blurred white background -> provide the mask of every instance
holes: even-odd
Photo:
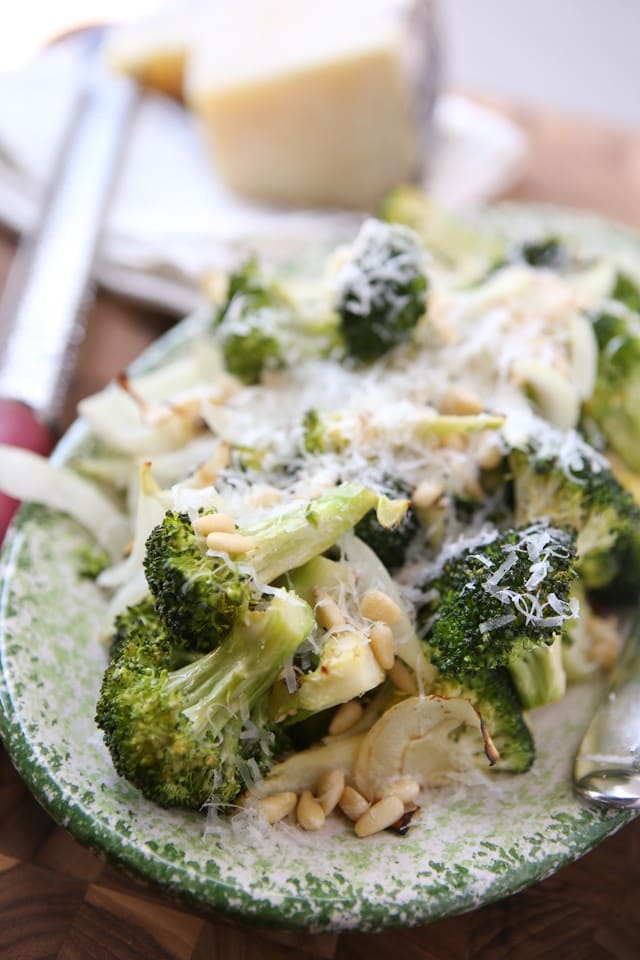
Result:
[[[471,90],[475,89],[525,102],[548,105],[627,125],[640,126],[640,0],[536,0],[533,4],[515,0],[441,0],[446,66],[449,82]]]
[[[525,4],[516,0],[440,0],[447,83],[528,103],[551,105],[613,122],[640,127],[640,0],[540,0]],[[160,5],[159,0],[21,0],[18,4],[3,0],[8,9],[0,36],[0,71],[10,69],[26,61],[49,37],[71,26],[102,18],[130,18],[147,12]]]

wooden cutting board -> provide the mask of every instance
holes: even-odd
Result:
[[[486,960],[639,960],[640,948],[640,820],[628,826],[587,856],[531,889],[470,914],[405,931],[334,936],[311,936],[246,928],[201,915],[114,871],[52,822],[26,790],[0,746],[0,960],[281,960],[312,957],[344,960]],[[514,199],[544,201],[589,209],[640,227],[640,134],[605,128],[543,110],[501,105],[502,109],[519,122],[530,136],[529,162],[521,183],[510,195]],[[169,325],[167,319],[103,295],[93,309],[66,407],[65,422],[70,423],[77,400],[102,386]],[[0,279],[5,276],[13,249],[12,240],[0,237]]]

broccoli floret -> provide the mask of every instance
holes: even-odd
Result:
[[[640,470],[640,315],[630,312],[603,312],[593,318],[593,326],[598,345],[598,363],[595,389],[584,409],[606,438],[609,445],[632,470]],[[634,303],[637,296],[640,310],[640,292],[626,287],[621,292],[626,302]],[[616,289],[620,287],[622,279],[618,278]]]
[[[349,446],[350,440],[348,426],[341,414],[333,412],[323,412],[311,407],[303,416],[301,427],[301,444],[302,452],[311,455],[319,455],[329,452],[340,452]]]
[[[167,807],[199,808],[212,801],[223,805],[232,803],[255,771],[256,753],[264,770],[271,731],[267,730],[264,746],[256,747],[256,725],[250,714],[256,707],[262,717],[262,701],[281,669],[313,627],[313,615],[309,606],[296,596],[283,591],[272,597],[266,609],[249,611],[219,648],[176,670],[172,670],[172,636],[160,625],[146,631],[132,617],[127,630],[123,621],[114,657],[104,676],[96,716],[118,773],[140,789],[147,798]]]
[[[627,274],[621,273],[617,273],[613,289],[611,294],[611,298],[625,305],[630,310],[636,313],[640,313],[640,288],[635,281],[630,278]]]
[[[420,612],[422,623],[431,623],[427,639],[431,661],[445,676],[464,681],[470,676],[502,667],[508,668],[524,707],[529,708],[553,701],[564,693],[564,676],[561,657],[550,657],[546,649],[561,635],[563,624],[576,614],[569,596],[574,577],[575,537],[572,531],[553,527],[541,521],[529,526],[486,535],[446,560],[439,574],[424,585],[430,599]]]
[[[425,312],[428,283],[426,271],[426,254],[417,236],[406,227],[370,219],[363,225],[346,261],[340,267],[336,276],[336,297],[334,306],[340,318],[340,324],[348,355],[357,361],[367,363],[377,359],[399,344],[409,340],[416,325]]]
[[[82,578],[95,580],[101,573],[111,565],[112,561],[110,556],[107,551],[99,547],[90,546],[86,546],[78,549],[77,553],[78,563],[78,573]]]
[[[629,492],[619,483],[604,458],[573,433],[563,434],[547,428],[539,439],[530,441],[526,449],[510,451],[509,462],[513,483],[514,506],[516,523],[523,524],[537,517],[546,517],[554,524],[571,527],[577,531],[577,553],[576,568],[587,590],[614,589],[618,597],[632,595],[637,592],[640,579],[640,509]]]
[[[225,554],[208,554],[206,540],[195,532],[188,514],[169,512],[148,537],[144,564],[147,580],[159,614],[176,637],[180,638],[186,647],[204,652],[216,647],[252,604],[260,600],[261,592],[257,582],[270,583],[288,570],[301,565],[330,547],[378,502],[378,494],[357,484],[341,484],[313,501],[296,501],[263,521],[238,531],[249,545],[246,552],[232,559]]]
[[[251,596],[250,582],[247,574],[223,558],[206,556],[206,541],[196,534],[188,514],[168,511],[161,523],[154,528],[147,540],[144,564],[146,577],[159,615],[173,634],[185,646],[203,653],[210,651],[228,635],[237,619],[246,612]]]
[[[441,675],[435,681],[431,692],[439,696],[468,699],[478,712],[500,756],[496,769],[512,772],[526,772],[532,765],[535,758],[535,746],[532,734],[522,714],[520,701],[509,672],[504,667],[468,675],[463,682]]]
[[[552,236],[536,241],[524,242],[519,249],[518,254],[526,263],[535,268],[544,268],[557,269],[565,265],[568,261],[568,253],[559,238]]]
[[[375,510],[370,511],[355,525],[354,533],[373,550],[388,570],[396,569],[404,564],[408,547],[420,527],[420,523],[414,507],[410,503],[407,511],[398,523],[389,527],[383,527],[377,518]],[[381,482],[382,491],[390,497],[411,499],[411,488],[400,479],[384,476]]]
[[[263,370],[284,366],[286,353],[282,342],[286,329],[291,325],[294,312],[292,304],[274,284],[269,284],[261,277],[255,260],[251,260],[230,276],[226,301],[216,313],[214,324],[215,334],[222,348],[225,365],[228,371],[248,385],[260,381]]]

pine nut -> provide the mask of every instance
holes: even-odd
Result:
[[[478,395],[470,391],[455,387],[448,390],[443,397],[439,407],[441,414],[460,415],[473,415],[482,412],[483,406],[481,399]]]
[[[296,793],[292,791],[284,791],[258,800],[258,809],[270,825],[280,821],[295,809],[298,799]]]
[[[320,779],[317,788],[317,798],[325,814],[328,815],[332,812],[338,803],[344,791],[344,775],[342,771],[338,769],[334,769],[324,773]]]
[[[316,600],[315,613],[318,624],[328,630],[336,627],[345,625],[345,617],[335,601],[324,591],[314,589],[313,594]]]
[[[365,593],[360,603],[360,611],[365,618],[375,621],[382,621],[388,624],[398,623],[402,618],[402,611],[396,602],[384,592],[377,590],[370,590]]]
[[[335,735],[340,734],[345,732],[355,725],[361,717],[363,712],[362,704],[355,700],[351,700],[341,705],[333,716],[328,729],[329,734]]]
[[[232,555],[246,553],[253,545],[253,539],[236,533],[216,532],[211,532],[206,539],[207,546],[210,550],[223,552]]]
[[[211,533],[218,532],[233,533],[235,530],[235,523],[232,517],[227,514],[221,513],[212,513],[197,517],[193,523],[194,530],[201,535],[206,536]]]
[[[393,796],[397,797],[405,804],[412,803],[416,798],[420,792],[420,786],[418,782],[411,778],[403,778],[392,783],[383,789],[381,794],[381,798]]]
[[[381,668],[386,671],[392,669],[395,659],[394,640],[394,636],[390,627],[385,623],[378,622],[373,625],[369,631],[370,643],[373,653]]]
[[[467,448],[469,444],[469,436],[461,433],[451,434],[440,438],[440,446],[444,449],[449,449],[453,451],[464,452]]]
[[[404,812],[404,804],[397,796],[389,796],[380,800],[369,808],[355,823],[355,832],[358,837],[363,838],[384,830],[401,817]]]
[[[500,443],[492,437],[483,437],[479,445],[476,460],[479,467],[484,470],[493,470],[498,468],[502,464],[503,455]]]
[[[387,674],[397,689],[401,691],[414,695],[418,693],[417,683],[413,675],[402,661],[396,658],[394,664]]]
[[[622,638],[613,620],[608,617],[603,617],[593,614],[588,618],[586,626],[588,635],[591,641],[591,647],[587,654],[587,658],[598,664],[601,669],[608,671],[612,670],[618,660],[622,647]]]
[[[425,480],[420,483],[413,492],[412,497],[413,504],[418,509],[426,510],[434,506],[440,499],[444,492],[444,486],[440,483],[433,481]]]
[[[369,803],[363,795],[350,786],[346,786],[338,802],[338,806],[347,817],[353,821],[358,821],[369,808]]]
[[[325,814],[321,805],[313,796],[309,790],[304,790],[301,795],[297,805],[296,814],[299,825],[305,830],[310,831],[315,831],[321,829],[325,822]]]

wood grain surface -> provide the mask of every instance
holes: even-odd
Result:
[[[408,930],[334,936],[312,936],[246,928],[197,914],[137,881],[122,876],[79,845],[65,830],[53,823],[27,791],[0,746],[0,960],[281,960],[312,957],[342,960],[514,960],[638,960],[640,952],[640,820],[628,826],[587,856],[525,892],[466,915]],[[546,201],[589,209],[640,227],[640,134],[596,126],[551,112],[502,106],[530,135],[530,156],[523,179],[510,196],[524,200]],[[64,415],[65,426],[71,421],[77,400],[102,386],[169,325],[170,319],[138,309],[116,297],[101,295],[93,308],[86,338],[81,348]],[[0,280],[6,273],[13,248],[11,239],[0,237]]]

